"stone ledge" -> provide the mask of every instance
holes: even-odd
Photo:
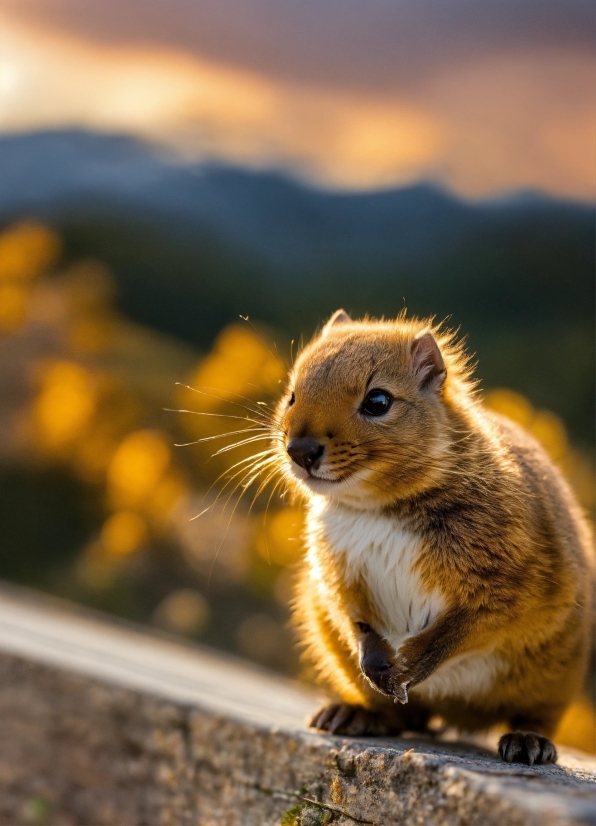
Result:
[[[187,646],[18,589],[2,587],[0,599],[0,824],[19,824],[151,824],[214,826],[313,826],[317,824],[377,824],[535,826],[596,824],[596,776],[591,761],[564,753],[559,767],[531,767],[503,765],[492,753],[470,745],[401,738],[355,740],[309,733],[301,722],[319,701],[314,693],[238,661],[195,646]]]

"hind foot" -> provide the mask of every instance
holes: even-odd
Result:
[[[350,736],[383,736],[399,733],[400,729],[386,720],[380,715],[361,706],[337,703],[324,706],[318,710],[309,722],[309,727],[334,734]]]
[[[498,749],[500,757],[507,762],[524,763],[530,765],[538,765],[557,762],[557,753],[554,745],[547,737],[531,732],[518,731],[503,735],[499,742]]]

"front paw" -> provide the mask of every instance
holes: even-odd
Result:
[[[394,698],[394,701],[404,704],[408,702],[408,687],[415,682],[415,675],[412,669],[409,668],[407,662],[403,658],[399,658],[386,673],[385,680],[386,693]]]
[[[404,704],[408,702],[408,688],[414,679],[411,671],[407,667],[407,663],[399,659],[395,663],[387,659],[374,664],[373,668],[369,662],[361,665],[363,673],[372,687],[379,692]]]
[[[400,729],[390,723],[379,714],[362,706],[342,703],[335,703],[323,707],[316,712],[308,723],[309,727],[322,731],[326,731],[332,734],[350,736],[381,736],[390,734],[399,733]]]
[[[547,738],[542,735],[531,732],[518,731],[503,735],[499,741],[498,750],[502,759],[510,763],[524,763],[530,765],[537,765],[557,762],[557,753],[554,744]]]
[[[407,687],[412,681],[406,658],[397,654],[387,641],[365,624],[360,624],[361,637],[359,642],[360,666],[363,674],[374,689],[387,696],[394,697],[396,701],[404,703],[408,702]]]

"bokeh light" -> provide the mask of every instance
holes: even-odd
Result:
[[[171,453],[164,435],[153,431],[138,431],[127,436],[117,449],[107,471],[108,492],[111,502],[118,506],[132,506],[142,504],[152,493],[171,462]]]
[[[301,540],[304,524],[304,515],[300,509],[293,507],[286,507],[263,518],[262,529],[258,532],[257,543],[257,551],[264,560],[284,567],[296,562],[302,554]]]
[[[36,400],[34,410],[35,425],[43,448],[49,450],[59,450],[66,445],[71,444],[78,440],[87,427],[94,413],[96,400],[94,382],[85,369],[79,365],[71,362],[61,361],[47,366],[43,371],[40,394]]]
[[[570,482],[580,502],[589,514],[593,514],[595,503],[595,484],[593,464],[588,454],[582,453],[570,445],[565,425],[560,417],[550,411],[535,409],[528,399],[518,393],[506,388],[496,388],[485,394],[485,404],[494,411],[516,422],[530,432],[559,466]]]
[[[239,649],[245,656],[269,666],[278,667],[283,666],[293,659],[289,635],[282,626],[267,614],[255,614],[244,620],[240,625],[237,632],[237,638]]]
[[[43,272],[56,263],[61,253],[62,245],[59,237],[44,225],[33,221],[18,223],[4,230],[0,236],[0,281],[29,281]]]
[[[106,521],[101,532],[101,543],[108,553],[117,556],[125,556],[137,550],[148,538],[148,531],[146,523],[140,515],[132,511],[120,510],[111,515]]]
[[[184,588],[176,590],[165,597],[157,607],[153,615],[153,621],[158,625],[168,630],[187,635],[196,636],[201,634],[209,623],[211,614],[208,602],[201,593],[193,589]]]
[[[8,227],[0,236],[0,333],[10,333],[19,328],[27,319],[32,280],[56,263],[60,255],[62,246],[58,236],[42,224],[27,220]]]

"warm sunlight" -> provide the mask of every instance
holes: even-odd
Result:
[[[280,167],[318,184],[353,189],[402,184],[421,178],[433,179],[467,195],[480,196],[518,187],[536,188],[582,198],[592,197],[595,174],[590,148],[595,129],[590,90],[593,68],[586,58],[562,52],[554,63],[548,51],[518,60],[512,55],[479,57],[476,65],[453,68],[411,90],[369,91],[298,82],[203,58],[198,55],[158,45],[109,45],[64,32],[32,26],[0,12],[3,59],[0,91],[1,131],[10,132],[77,126],[102,131],[126,132],[158,142],[186,159],[212,159],[258,167]],[[511,85],[500,81],[505,73],[515,78],[516,95],[510,95]]]
[[[167,823],[304,826],[338,823],[578,826],[593,820],[596,710],[594,675],[594,421],[595,123],[594,0],[0,0],[0,709],[0,824]]]

